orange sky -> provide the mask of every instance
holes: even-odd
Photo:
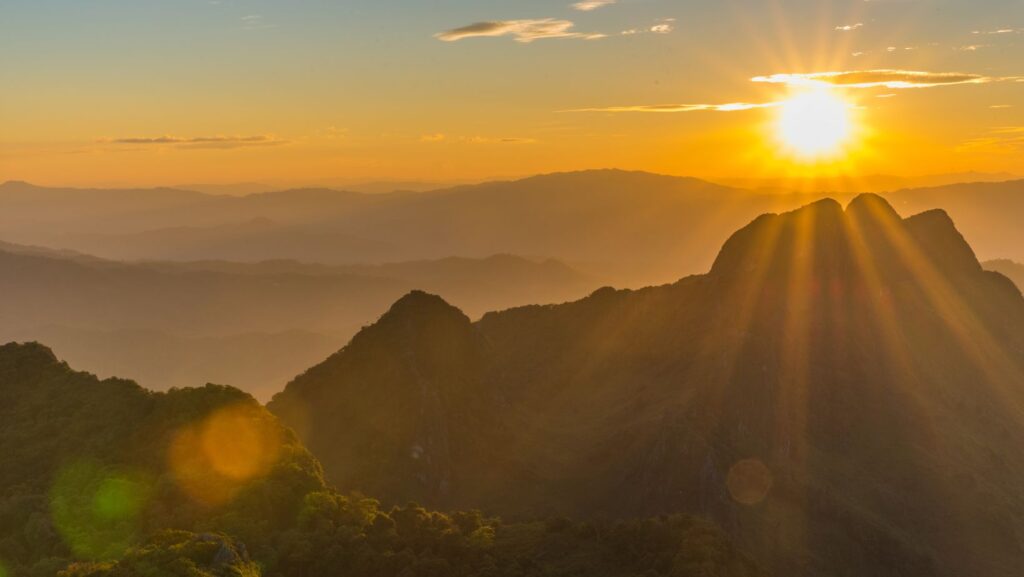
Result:
[[[52,185],[155,185],[256,182],[294,185],[379,180],[458,181],[573,169],[617,167],[710,178],[820,174],[915,175],[969,171],[1021,173],[1024,159],[1024,5],[1016,0],[729,1],[702,3],[665,0],[578,3],[446,0],[417,7],[408,2],[359,0],[328,5],[307,0],[100,1],[42,0],[6,9],[0,28],[0,51],[19,56],[0,63],[0,180],[23,180]],[[854,136],[830,159],[795,159],[777,139],[778,103],[813,86],[826,87],[853,107]]]

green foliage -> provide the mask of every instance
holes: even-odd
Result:
[[[249,559],[244,547],[222,535],[208,534],[198,535],[182,531],[166,531],[158,534],[145,545],[131,549],[120,561],[103,563],[75,563],[60,573],[58,577],[260,577],[259,567]]]
[[[341,575],[368,577],[489,577],[552,576],[624,577],[643,574],[688,577],[745,577],[756,574],[751,565],[714,529],[684,516],[604,525],[579,524],[565,519],[508,524],[474,511],[443,513],[427,510],[415,504],[383,509],[378,501],[359,495],[344,496],[325,487],[319,463],[255,401],[235,389],[213,386],[157,394],[125,381],[100,381],[57,362],[49,351],[38,345],[0,346],[0,454],[6,455],[0,475],[0,561],[0,577],[295,577]],[[169,454],[180,432],[239,403],[248,409],[241,414],[277,428],[283,441],[272,468],[239,486],[227,502],[201,503],[181,487]]]
[[[53,524],[63,539],[78,557],[98,560],[115,559],[121,556],[135,539],[141,521],[140,516],[150,491],[147,480],[138,475],[110,470],[90,461],[73,464],[60,472],[50,492],[50,508]]]
[[[659,575],[678,577],[747,577],[761,574],[713,526],[686,516],[672,516],[646,520],[591,524],[564,520],[507,524],[476,512],[437,513],[412,504],[383,512],[376,501],[359,496],[346,497],[328,491],[308,495],[297,526],[283,543],[276,570],[283,575],[325,575],[474,577],[479,576],[506,577],[533,575],[553,577]]]

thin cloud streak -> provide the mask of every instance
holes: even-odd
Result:
[[[601,112],[620,113],[631,112],[664,113],[701,112],[709,111],[716,112],[732,112],[775,107],[780,106],[781,102],[771,102],[767,103],[737,103],[715,104],[675,104],[653,105],[642,105],[599,107],[567,110],[563,112]]]
[[[164,135],[156,137],[131,137],[97,140],[102,144],[162,146],[175,146],[181,148],[194,148],[224,149],[256,146],[271,146],[287,144],[289,142],[269,135],[243,136],[216,136],[182,137]]]
[[[989,77],[977,74],[954,72],[929,72],[902,70],[881,69],[857,71],[835,71],[831,72],[776,74],[751,78],[752,82],[784,84],[798,86],[820,86],[824,85],[847,88],[879,88],[898,89],[921,88],[967,84],[981,84],[1008,81],[1019,81],[1022,77]]]
[[[494,37],[511,36],[519,43],[529,43],[540,39],[563,38],[570,38],[590,40],[604,38],[605,34],[589,33],[583,33],[572,31],[575,25],[572,21],[550,18],[544,19],[535,19],[479,22],[465,26],[437,33],[435,37],[442,41],[451,42],[477,37]]]

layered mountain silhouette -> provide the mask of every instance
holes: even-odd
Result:
[[[232,263],[220,261],[120,263],[79,254],[0,242],[0,342],[36,340],[47,343],[76,365],[104,376],[131,375],[159,389],[205,382],[235,383],[266,400],[297,373],[331,353],[407,291],[419,287],[443,292],[477,317],[488,310],[537,302],[562,302],[583,296],[601,284],[558,261],[536,261],[509,255],[497,255],[482,259],[448,259],[369,266],[326,266],[287,261]]]
[[[762,215],[727,239],[709,273],[642,290],[601,289],[581,301],[489,313],[475,323],[437,296],[411,292],[341,350],[294,380],[268,405],[322,461],[328,479],[343,489],[360,490],[394,503],[412,499],[440,507],[477,507],[507,515],[633,516],[690,511],[714,519],[778,575],[1016,575],[1024,560],[1024,296],[1006,277],[984,270],[946,212],[935,210],[903,218],[880,196],[861,195],[844,207],[826,199],[788,213]]]
[[[52,189],[17,183],[0,184],[0,237],[7,241],[75,250],[107,258],[127,260],[234,260],[254,262],[276,258],[349,265],[414,260],[434,260],[454,256],[478,258],[504,253],[561,260],[584,272],[608,278],[618,286],[641,287],[708,270],[721,243],[734,231],[762,213],[791,210],[823,197],[821,192],[764,191],[724,186],[696,179],[614,170],[600,170],[543,175],[512,181],[477,184],[417,193],[404,192],[371,194],[321,189],[290,190],[241,196],[221,196],[174,189],[134,190]],[[1024,261],[1024,234],[1015,217],[1024,211],[1024,180],[1004,182],[963,184],[889,192],[886,197],[903,216],[940,206],[948,210],[982,258],[1006,257]],[[848,203],[853,194],[845,193],[838,199]]]

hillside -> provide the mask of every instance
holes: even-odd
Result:
[[[0,345],[0,453],[5,456],[0,475],[0,573],[14,577],[184,577],[299,577],[312,575],[513,576],[522,575],[625,577],[638,574],[655,575],[705,574],[726,577],[758,577],[763,574],[710,524],[684,515],[629,522],[576,523],[562,518],[509,523],[474,512],[436,513],[411,504],[385,509],[368,497],[341,495],[325,486],[318,463],[279,422],[242,391],[214,385],[154,394],[125,379],[102,380],[70,369],[41,344]]]
[[[726,241],[709,273],[638,291],[603,289],[575,303],[526,307],[486,315],[475,324],[437,296],[409,293],[346,347],[290,383],[268,406],[294,429],[324,464],[326,476],[341,487],[368,491],[394,503],[410,498],[445,507],[480,507],[505,514],[551,513],[585,517],[691,512],[712,517],[777,574],[944,575],[1011,576],[1024,560],[1024,485],[1024,298],[1004,276],[984,271],[946,212],[930,211],[903,219],[881,197],[864,194],[845,207],[826,199],[793,212],[757,218]]]
[[[994,260],[982,263],[986,270],[998,272],[1010,279],[1024,292],[1024,265],[1010,260]]]

